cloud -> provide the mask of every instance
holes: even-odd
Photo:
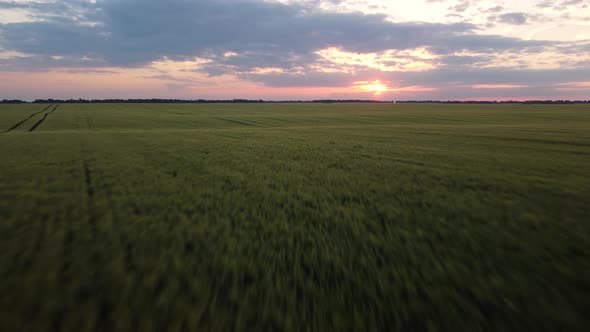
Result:
[[[497,6],[496,6],[489,8],[485,10],[483,10],[483,12],[488,13],[498,13],[504,11],[504,7],[499,5]]]
[[[450,44],[456,49],[488,48],[499,49],[526,47],[532,44],[527,41],[496,36],[480,36],[475,34],[476,26],[465,23],[444,24],[438,23],[390,22],[385,15],[366,15],[358,13],[303,12],[306,7],[263,1],[243,1],[221,0],[211,1],[161,0],[97,0],[95,4],[79,1],[43,3],[42,7],[47,13],[60,12],[60,16],[49,16],[43,21],[6,24],[0,26],[1,47],[8,50],[37,55],[38,57],[59,55],[68,58],[90,58],[106,65],[121,66],[142,66],[165,56],[174,59],[198,56],[222,59],[221,55],[230,51],[241,55],[230,60],[237,66],[257,65],[257,59],[263,59],[271,65],[289,66],[297,64],[296,59],[312,59],[315,51],[329,47],[339,47],[352,52],[373,52],[391,49],[410,49],[427,46],[437,49],[448,49]]]
[[[296,73],[246,74],[244,78],[275,87],[289,87],[314,86],[309,82],[321,82],[316,86],[326,86],[331,87],[350,86],[353,82],[362,81],[370,81],[376,78],[386,82],[391,82],[399,87],[420,86],[442,86],[455,84],[464,85],[480,85],[484,84],[495,85],[519,85],[528,86],[540,84],[549,86],[559,84],[563,82],[585,82],[590,75],[590,68],[582,69],[571,69],[567,70],[557,69],[539,70],[503,68],[482,68],[466,70],[460,67],[437,69],[429,71],[383,72],[372,70],[358,71],[353,74],[337,72],[333,73],[313,71],[304,74]]]
[[[472,4],[471,1],[467,0],[463,0],[458,4],[454,6],[449,8],[449,9],[454,11],[457,12],[464,12],[468,9],[469,9]]]
[[[360,81],[371,81],[377,78],[387,87],[387,91],[382,94],[383,99],[441,99],[492,98],[500,96],[508,98],[528,97],[533,98],[549,98],[560,95],[566,97],[578,98],[582,95],[590,92],[586,79],[590,76],[590,69],[576,70],[540,70],[490,69],[463,70],[457,68],[419,72],[387,73],[372,71],[359,72],[355,74],[314,72],[306,75],[273,73],[268,75],[247,75],[246,79],[261,83],[267,86],[286,88],[291,87],[324,86],[336,88],[351,86]]]
[[[536,7],[544,9],[552,9],[556,11],[563,11],[567,10],[572,7],[587,8],[588,6],[585,0],[563,0],[559,1],[551,0],[545,0],[538,3]]]
[[[512,13],[508,13],[497,16],[497,21],[502,23],[514,25],[519,25],[526,24],[528,19],[528,17],[526,13],[518,12],[514,12]]]

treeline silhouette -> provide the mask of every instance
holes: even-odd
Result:
[[[220,100],[192,99],[188,100],[182,99],[168,99],[152,98],[150,99],[69,99],[65,100],[57,99],[37,99],[32,102],[35,103],[65,103],[63,104],[72,103],[262,103],[265,101],[261,100],[238,99]]]
[[[503,101],[449,101],[429,100],[417,101],[411,100],[406,101],[396,101],[396,103],[420,104],[424,103],[447,104],[590,104],[590,100],[535,100],[517,101],[513,100]]]
[[[233,99],[221,100],[199,99],[165,99],[153,98],[151,99],[37,99],[31,102],[15,99],[4,99],[0,101],[1,104],[11,104],[40,103],[44,104],[51,103],[58,103],[62,104],[75,103],[159,103],[163,104],[168,103],[259,103],[389,103],[412,104],[590,104],[590,100],[537,100],[517,101],[513,100],[503,101],[463,101],[451,100],[447,101],[437,100],[414,100],[392,101],[365,100],[353,99],[331,99],[309,100],[277,100],[271,101],[259,99],[255,100],[247,99]]]
[[[0,103],[5,104],[18,104],[27,103],[26,101],[18,100],[11,100],[5,99],[0,102]]]

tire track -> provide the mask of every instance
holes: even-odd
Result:
[[[257,126],[251,123],[243,122],[238,120],[234,120],[225,118],[216,117],[212,117],[212,118],[228,122],[235,124],[243,125],[248,126],[256,127]]]
[[[86,203],[86,210],[87,220],[90,225],[90,231],[92,239],[96,239],[98,235],[96,226],[97,224],[97,218],[95,214],[94,207],[94,200],[95,192],[93,180],[89,164],[90,161],[85,158],[82,161],[82,169],[84,180],[85,185]]]
[[[36,115],[44,112],[53,106],[53,104],[51,104],[39,112],[37,112],[32,114],[28,116],[28,117],[12,126],[12,127],[0,133],[7,133],[19,127],[27,121]]]
[[[89,212],[91,212],[93,205],[94,193],[94,189],[92,181],[92,178],[89,166],[88,167],[88,162],[85,158],[83,161],[83,170],[85,186],[87,199],[87,204],[88,216],[92,224],[94,221],[93,214]]]
[[[29,131],[30,132],[34,131],[37,127],[43,123],[49,114],[53,113],[59,106],[59,104],[58,104],[50,111],[45,114],[44,115],[41,119],[30,128]]]

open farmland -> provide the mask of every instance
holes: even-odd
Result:
[[[129,331],[264,330],[517,331],[583,331],[590,325],[590,106],[535,105],[251,104],[77,104],[47,105],[30,104],[0,106],[0,176],[0,331]]]

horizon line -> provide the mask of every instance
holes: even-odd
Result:
[[[459,99],[437,100],[428,99],[390,100],[354,99],[296,99],[274,100],[233,98],[227,99],[202,99],[204,98],[192,99],[162,98],[99,98],[95,99],[75,98],[64,99],[56,98],[40,98],[29,100],[2,98],[0,104],[56,103],[69,103],[73,104],[78,103],[371,103],[394,104],[429,103],[439,104],[452,103],[468,103],[507,104],[539,103],[554,104],[586,104],[590,103],[590,99],[554,99],[498,100],[489,100],[483,99],[479,100]]]

